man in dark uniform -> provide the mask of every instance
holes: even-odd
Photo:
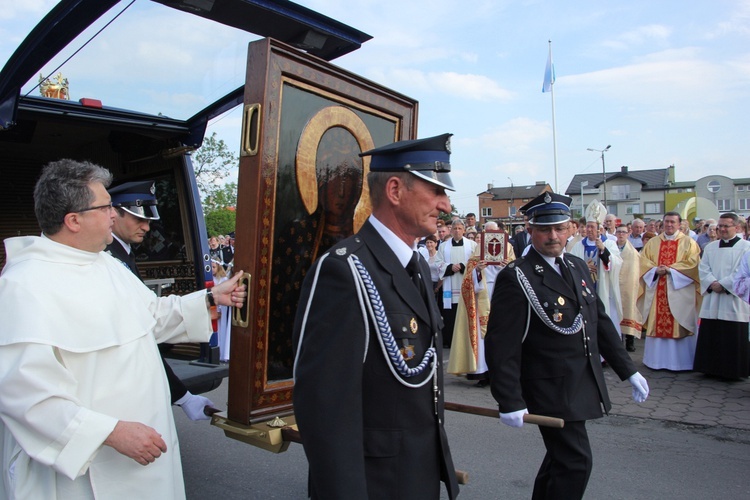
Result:
[[[511,237],[510,242],[514,250],[516,258],[520,258],[523,254],[524,251],[530,242],[530,236],[527,230],[528,226],[527,220],[525,220],[525,226],[522,231],[517,232]]]
[[[112,229],[113,241],[106,247],[105,251],[120,261],[141,280],[132,246],[143,242],[145,235],[150,229],[150,221],[159,219],[155,194],[155,186],[153,181],[137,181],[121,184],[108,190],[116,213]],[[207,420],[211,418],[204,413],[204,406],[214,406],[210,400],[205,397],[191,394],[162,356],[162,360],[169,385],[171,396],[171,403],[181,407],[191,420]]]
[[[586,420],[600,417],[611,408],[600,359],[601,353],[621,380],[628,379],[633,386],[633,398],[638,402],[645,401],[649,391],[646,380],[637,372],[601,302],[595,294],[592,278],[584,261],[564,252],[569,224],[571,198],[553,193],[543,193],[522,208],[528,218],[532,246],[525,257],[510,263],[499,275],[495,285],[485,343],[493,396],[498,401],[502,423],[515,427],[523,426],[523,415],[529,412],[565,419],[563,429],[539,427],[547,452],[535,481],[533,499],[582,498],[591,472],[592,456],[585,425]]]
[[[310,467],[310,494],[312,498],[341,499],[440,498],[440,481],[444,482],[450,499],[459,493],[443,423],[442,320],[431,292],[429,266],[416,250],[415,241],[436,231],[438,214],[451,209],[445,189],[454,190],[449,174],[449,133],[431,138],[399,142],[363,153],[372,157],[368,182],[373,214],[356,234],[336,244],[314,264],[305,277],[293,332],[296,347],[294,401],[295,414]]]

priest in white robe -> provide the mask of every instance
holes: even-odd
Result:
[[[36,215],[44,235],[5,239],[7,263],[0,278],[0,321],[3,326],[0,336],[0,445],[2,464],[0,499],[24,499],[65,500],[70,498],[147,499],[180,499],[185,497],[178,443],[170,403],[170,396],[156,341],[206,340],[210,333],[208,306],[209,294],[204,290],[181,297],[174,296],[158,298],[117,260],[102,251],[112,240],[113,209],[106,189],[112,178],[107,170],[89,163],[61,160],[45,167],[35,189]],[[246,294],[233,281],[214,288],[210,298],[218,304],[240,305]]]
[[[700,323],[694,362],[694,370],[709,375],[729,379],[747,378],[750,374],[748,327],[750,320],[750,305],[735,293],[734,276],[744,255],[750,248],[750,242],[737,236],[738,216],[734,213],[725,213],[720,216],[717,228],[720,240],[707,243],[699,266],[700,288],[703,299],[700,314]]]
[[[465,224],[459,219],[455,219],[451,225],[451,238],[441,244],[438,250],[442,255],[445,266],[442,285],[443,295],[442,311],[444,320],[443,337],[444,347],[449,348],[451,347],[458,305],[461,299],[461,287],[466,271],[466,265],[477,246],[475,242],[463,237],[465,230]]]

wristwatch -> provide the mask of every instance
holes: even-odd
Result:
[[[213,296],[212,290],[208,289],[206,295],[206,297],[210,306],[216,306],[215,300]]]

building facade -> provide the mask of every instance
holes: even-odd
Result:
[[[477,194],[479,206],[478,219],[480,225],[491,220],[504,222],[507,226],[523,224],[524,219],[518,210],[532,199],[544,192],[552,192],[551,186],[544,181],[538,181],[533,185],[502,187],[495,187],[489,183],[487,191]]]

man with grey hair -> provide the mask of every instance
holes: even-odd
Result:
[[[167,385],[156,342],[206,341],[210,334],[209,303],[241,306],[247,293],[233,279],[213,288],[213,293],[203,290],[184,296],[157,297],[121,263],[103,251],[112,240],[113,210],[107,188],[112,178],[108,170],[88,162],[61,160],[45,166],[34,190],[35,211],[43,235],[6,238],[7,263],[0,277],[0,322],[4,327],[0,345],[0,440],[3,444],[0,497],[52,499],[83,498],[185,498],[180,456]]]
[[[614,241],[616,241],[616,237],[615,233],[617,224],[616,215],[609,213],[605,217],[603,223],[604,228],[607,239]]]
[[[645,231],[645,224],[643,220],[639,218],[635,218],[631,223],[631,229],[629,237],[628,235],[628,240],[636,250],[640,252],[643,248],[643,244],[642,237]]]
[[[432,295],[429,266],[416,250],[415,240],[435,232],[440,212],[451,212],[446,190],[454,190],[449,174],[449,133],[430,138],[397,142],[360,154],[371,157],[368,185],[373,212],[356,234],[338,243],[315,262],[304,279],[295,321],[294,410],[309,465],[309,497],[322,499],[343,498],[441,498],[441,480],[445,483],[448,498],[456,498],[458,487],[444,426],[442,349],[440,314]],[[331,439],[331,429],[335,429],[341,439]],[[409,468],[406,481],[404,466]]]
[[[701,251],[702,252],[705,247],[711,240],[709,234],[709,229],[711,225],[717,226],[717,221],[711,218],[709,219],[705,219],[703,227],[703,232],[700,233],[695,240],[698,244]]]

